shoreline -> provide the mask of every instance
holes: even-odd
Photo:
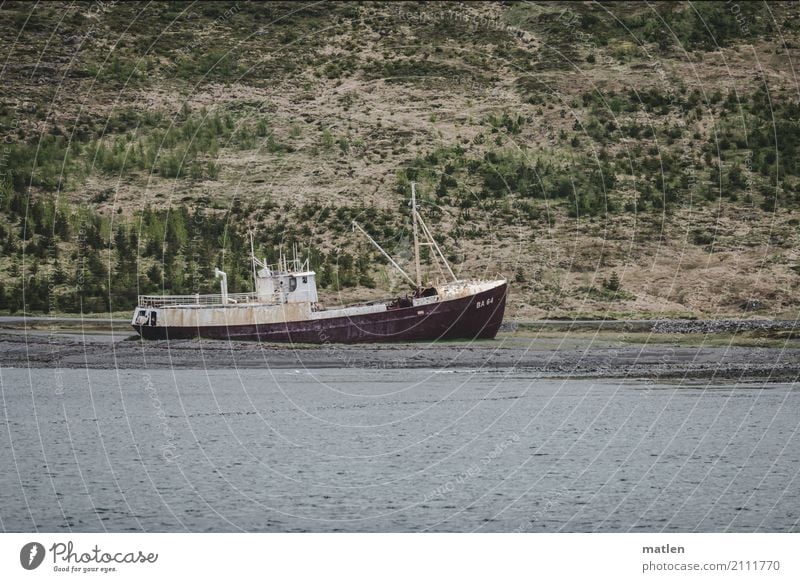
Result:
[[[91,369],[197,369],[214,370],[237,369],[298,369],[345,368],[371,370],[436,369],[518,373],[544,378],[567,378],[678,379],[793,382],[800,378],[800,340],[781,340],[779,347],[729,345],[707,345],[714,336],[705,336],[699,345],[674,345],[657,341],[650,333],[597,332],[593,334],[569,332],[522,336],[512,333],[501,333],[496,340],[430,343],[289,345],[217,340],[144,341],[124,334],[0,330],[0,368]]]

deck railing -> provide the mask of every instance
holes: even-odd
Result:
[[[194,295],[140,295],[138,298],[138,306],[143,307],[153,307],[155,308],[173,306],[220,305],[224,304],[221,294],[196,294]],[[261,303],[268,302],[259,299],[257,294],[253,293],[228,293],[228,305],[255,303]]]

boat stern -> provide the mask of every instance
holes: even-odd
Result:
[[[158,329],[158,322],[159,316],[157,308],[149,307],[139,305],[134,311],[131,322],[132,327],[138,334],[144,338],[148,338],[153,334],[147,332]]]

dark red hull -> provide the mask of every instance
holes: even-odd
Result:
[[[132,326],[145,339],[185,339],[200,338],[320,344],[329,343],[354,343],[416,341],[431,341],[439,339],[490,339],[495,337],[503,319],[507,292],[507,283],[489,290],[467,297],[428,305],[388,310],[384,312],[347,317],[257,325],[187,327]]]

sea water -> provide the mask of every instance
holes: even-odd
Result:
[[[795,384],[678,382],[669,384],[631,380],[543,379],[517,372],[334,369],[296,370],[94,370],[0,369],[3,413],[0,417],[0,529],[7,531],[423,531],[582,532],[605,531],[800,531],[800,390]]]

